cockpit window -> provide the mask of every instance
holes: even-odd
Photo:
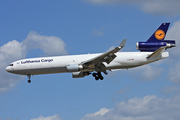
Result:
[[[11,66],[13,66],[13,64],[8,65]]]

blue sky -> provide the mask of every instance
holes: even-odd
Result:
[[[147,1],[137,0],[135,3],[134,0],[70,0],[66,1],[58,0],[29,0],[25,1],[21,0],[1,0],[0,5],[0,13],[1,17],[0,22],[0,95],[0,120],[120,120],[157,120],[162,119],[167,120],[171,119],[180,120],[180,108],[179,104],[180,98],[180,76],[179,72],[180,66],[180,59],[179,54],[180,48],[178,44],[180,40],[180,10],[179,6],[180,2],[176,0],[155,0]],[[170,57],[160,61],[136,68],[111,72],[107,75],[103,81],[95,81],[91,75],[83,78],[73,79],[70,73],[42,75],[32,76],[32,84],[27,84],[27,76],[14,75],[6,72],[4,68],[14,61],[25,58],[60,55],[67,55],[105,52],[110,48],[118,45],[123,39],[127,38],[127,42],[122,51],[136,51],[136,42],[142,41],[146,41],[159,26],[162,22],[170,22],[171,24],[166,39],[175,39],[178,47],[170,49]]]

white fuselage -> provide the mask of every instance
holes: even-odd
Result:
[[[11,65],[6,68],[6,71],[16,74],[26,75],[30,74],[31,75],[44,74],[57,73],[61,73],[70,72],[69,70],[68,72],[67,66],[73,64],[78,64],[82,63],[82,62],[93,58],[102,54],[103,53],[99,53],[95,54],[91,54],[75,55],[60,56],[52,57],[44,57],[36,58],[24,59],[13,62]],[[106,70],[121,69],[126,69],[135,67],[150,63],[167,57],[169,56],[169,53],[168,52],[164,52],[160,55],[158,57],[154,57],[150,59],[145,58],[153,52],[117,52],[119,53],[114,53],[118,56],[109,64],[108,64],[104,62],[103,64],[105,65],[106,69]],[[86,71],[90,72],[95,71],[95,68],[91,67],[93,68],[79,70],[82,71]]]

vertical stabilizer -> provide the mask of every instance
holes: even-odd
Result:
[[[153,34],[147,41],[148,42],[162,42],[164,39],[166,35],[166,33],[169,27],[170,23],[162,23],[160,26]]]

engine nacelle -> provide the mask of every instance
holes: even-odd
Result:
[[[90,74],[89,72],[85,72],[81,71],[82,72],[73,72],[72,74],[73,78],[81,78]]]
[[[75,64],[71,64],[66,67],[68,72],[77,72],[83,69],[83,66],[81,65]]]
[[[177,46],[175,45],[175,41],[173,40],[165,40],[162,42],[137,42],[136,45],[136,49],[141,51],[144,52],[152,52],[160,48],[160,47],[167,46],[165,47],[169,48]]]

